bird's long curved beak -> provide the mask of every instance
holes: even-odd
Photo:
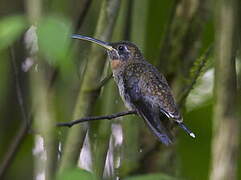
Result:
[[[75,34],[74,33],[71,37],[74,39],[76,39],[88,41],[95,43],[107,49],[108,50],[112,51],[113,50],[115,49],[110,45],[109,44],[109,43],[93,38],[81,35]]]

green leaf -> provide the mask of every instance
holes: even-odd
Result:
[[[0,50],[6,48],[12,44],[21,34],[26,27],[27,24],[25,19],[23,16],[19,16],[15,15],[17,16],[10,16],[0,19]]]
[[[39,24],[37,32],[40,52],[45,56],[50,63],[60,63],[66,61],[66,58],[68,53],[71,37],[70,39],[71,30],[71,26],[70,22],[66,19],[55,16],[51,16],[43,18]]]
[[[157,174],[152,174],[144,175],[134,176],[123,179],[125,180],[177,180],[176,178],[160,173],[155,173]]]
[[[78,168],[74,168],[74,169],[67,170],[63,172],[57,176],[57,180],[80,180],[78,179],[85,180],[96,180],[96,177],[92,173],[82,169]]]

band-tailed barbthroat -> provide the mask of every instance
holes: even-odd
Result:
[[[143,118],[156,137],[163,143],[167,145],[172,144],[172,135],[167,124],[175,122],[193,138],[196,136],[183,124],[183,119],[178,109],[168,84],[165,78],[154,66],[147,62],[136,45],[130,42],[125,41],[113,43],[104,42],[93,38],[75,34],[71,37],[75,39],[86,40],[95,43],[105,48],[107,51],[113,73],[114,79],[118,87],[120,95],[126,107],[130,110],[135,110],[139,116]]]

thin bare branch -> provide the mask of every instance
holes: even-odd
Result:
[[[86,117],[78,119],[79,120],[69,121],[71,122],[58,123],[57,126],[61,127],[65,127],[65,126],[69,127],[73,127],[72,126],[83,122],[97,120],[102,120],[106,119],[110,120],[116,118],[128,115],[136,114],[136,111],[124,111],[126,112],[121,112],[109,115],[101,116]]]
[[[4,179],[4,176],[10,165],[14,159],[14,158],[25,138],[28,133],[29,127],[24,122],[21,127],[20,127],[18,132],[17,133],[17,134],[14,138],[14,139],[9,147],[7,152],[4,156],[4,158],[0,166],[0,179]]]
[[[113,74],[111,73],[107,75],[100,83],[98,88],[96,89],[101,89],[113,76]]]

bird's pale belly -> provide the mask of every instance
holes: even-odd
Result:
[[[131,103],[129,95],[126,93],[125,94],[125,90],[123,80],[122,78],[115,76],[115,73],[114,75],[114,79],[117,84],[119,91],[119,93],[127,109],[128,108],[130,110],[134,110],[133,104]]]

